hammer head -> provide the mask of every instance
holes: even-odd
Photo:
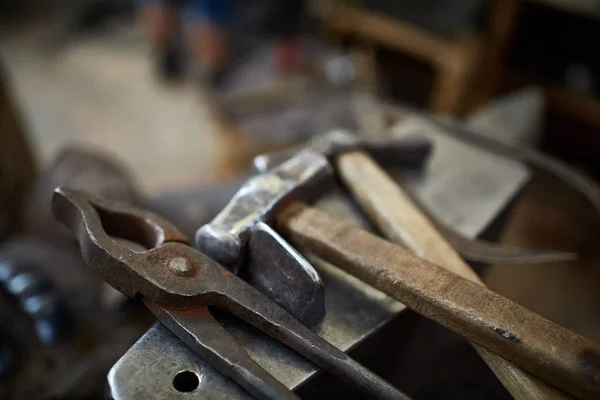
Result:
[[[221,212],[208,224],[201,227],[196,234],[196,244],[199,249],[223,265],[231,269],[234,273],[238,273],[244,257],[244,251],[253,231],[259,222],[269,223],[274,213],[281,204],[288,200],[293,199],[304,201],[311,201],[315,199],[329,187],[333,187],[333,170],[324,154],[307,149],[300,152],[295,156],[274,168],[257,175],[249,179]]]
[[[329,159],[333,159],[336,155],[353,150],[362,150],[367,152],[381,165],[389,167],[421,168],[431,152],[432,144],[426,136],[416,136],[375,140],[358,136],[341,129],[337,129],[315,138],[308,143],[308,148],[324,155]],[[256,156],[253,162],[255,170],[263,172],[281,163],[298,153],[298,147],[286,150]]]
[[[309,202],[326,193],[327,189],[335,186],[333,170],[328,159],[339,153],[358,148],[370,148],[381,157],[389,153],[405,162],[412,155],[417,154],[419,160],[424,159],[429,147],[428,143],[419,142],[416,146],[412,144],[395,147],[385,143],[371,145],[363,140],[338,129],[313,141],[308,148],[299,152],[295,149],[279,157],[264,156],[264,170],[246,182],[223,210],[208,224],[201,227],[196,234],[196,244],[200,250],[238,275],[243,264],[243,276],[254,286],[285,308],[294,316],[307,324],[316,323],[324,314],[324,290],[321,278],[311,265],[273,230],[265,225],[282,204],[292,199]]]
[[[426,138],[420,137],[396,140],[373,141],[356,136],[346,131],[338,129],[316,138],[303,150],[293,149],[277,155],[265,155],[257,157],[255,164],[260,173],[247,181],[229,203],[212,222],[201,227],[196,234],[197,247],[211,257],[237,274],[243,258],[244,248],[249,241],[254,228],[260,222],[270,223],[269,219],[280,204],[291,197],[304,201],[310,201],[322,194],[329,183],[333,184],[333,169],[327,160],[337,154],[356,149],[364,149],[382,163],[408,166],[421,166],[430,152],[431,144]]]

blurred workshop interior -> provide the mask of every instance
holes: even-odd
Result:
[[[154,211],[172,222],[193,241],[194,232],[222,209],[253,170],[254,156],[298,147],[316,136],[340,127],[371,139],[424,135],[435,143],[424,171],[397,172],[418,203],[446,225],[470,239],[479,238],[517,248],[558,250],[577,254],[577,260],[508,265],[476,263],[472,266],[490,289],[594,342],[600,342],[600,249],[595,242],[600,220],[599,210],[566,178],[518,153],[501,154],[484,146],[475,150],[446,134],[434,120],[461,127],[516,148],[551,157],[594,179],[600,179],[600,2],[591,0],[237,0],[26,0],[0,3],[0,398],[104,398],[107,372],[156,321],[142,305],[129,302],[85,267],[72,234],[56,223],[49,207],[54,187],[65,183]],[[511,398],[466,341],[417,315],[397,317],[374,338],[368,338],[350,354],[417,399],[460,398]],[[326,398],[327,379],[319,376],[299,389],[304,398]],[[386,368],[384,344],[404,340],[402,359]],[[41,294],[52,312],[52,322],[36,315],[30,299]],[[21,264],[28,275],[28,290],[10,286]],[[404,325],[424,334],[411,336]],[[362,398],[349,391],[346,398]]]

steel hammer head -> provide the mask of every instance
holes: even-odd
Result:
[[[314,141],[307,149],[300,151],[296,149],[277,159],[266,158],[266,168],[246,182],[223,210],[208,224],[201,227],[196,234],[196,244],[199,249],[235,273],[240,275],[242,264],[244,278],[307,324],[312,324],[321,318],[324,313],[324,287],[319,275],[310,264],[275,232],[267,226],[273,215],[283,203],[292,199],[309,202],[326,193],[328,188],[334,188],[333,169],[328,159],[338,153],[364,147],[365,142],[343,131],[334,131]],[[414,149],[421,149],[426,146],[426,151],[417,151],[421,164],[428,154],[429,144],[421,141],[400,148],[403,152],[393,145],[390,151],[385,145],[379,146],[384,152],[393,153],[400,159],[410,154],[414,155]]]
[[[305,201],[311,201],[326,191],[328,183],[333,184],[333,170],[327,159],[339,153],[356,149],[363,149],[369,152],[379,161],[385,161],[406,166],[421,166],[431,150],[431,144],[427,139],[420,137],[379,141],[366,140],[343,130],[335,130],[316,138],[303,150],[296,149],[276,155],[266,155],[257,157],[255,164],[260,173],[247,181],[229,203],[212,222],[201,227],[196,234],[196,243],[198,248],[225,266],[237,273],[243,259],[244,248],[248,242],[255,226],[260,222],[268,222],[273,213],[281,203],[290,198]]]
[[[408,167],[421,167],[431,152],[432,144],[430,140],[424,136],[393,138],[375,140],[358,136],[341,129],[337,129],[330,132],[325,135],[317,136],[309,142],[307,148],[322,154],[328,158],[333,158],[338,154],[353,150],[363,150],[370,154],[380,165],[391,167],[397,166]],[[298,147],[286,150],[269,153],[257,156],[253,162],[255,170],[262,172],[285,161],[299,152]]]
[[[333,185],[333,170],[325,156],[311,150],[303,150],[293,157],[276,167],[252,177],[244,184],[224,209],[208,224],[201,227],[196,234],[196,244],[199,249],[223,265],[237,273],[244,257],[244,251],[253,231],[259,222],[269,222],[273,214],[282,203],[291,198],[304,201],[310,201],[316,198],[327,187]]]

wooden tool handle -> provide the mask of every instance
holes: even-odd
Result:
[[[529,372],[551,382],[573,394],[590,399],[600,398],[600,350],[593,342],[557,325],[476,283],[472,282],[413,255],[396,245],[361,229],[354,225],[334,219],[323,212],[299,203],[293,203],[277,215],[277,226],[284,235],[296,245],[307,249],[408,306],[419,313],[460,334],[470,340],[516,363]]]
[[[362,207],[364,211],[386,237],[393,242],[401,244],[408,244],[408,248],[415,250],[419,256],[476,283],[484,285],[477,275],[455,250],[420,208],[415,205],[407,193],[365,153],[356,151],[345,154],[338,158],[336,163],[338,175]],[[503,358],[474,343],[474,348],[499,379],[514,398],[523,400],[568,399],[566,394],[532,376]]]

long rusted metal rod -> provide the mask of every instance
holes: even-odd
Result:
[[[339,156],[335,163],[338,175],[346,187],[350,191],[366,214],[387,239],[399,244],[409,243],[408,249],[417,252],[419,256],[469,280],[483,286],[483,282],[446,239],[436,228],[421,209],[415,205],[408,194],[373,160],[363,152],[356,151]],[[567,399],[567,395],[553,387],[535,378],[510,362],[474,343],[475,349],[514,398],[526,400]]]
[[[277,229],[297,246],[311,251],[425,316],[460,334],[469,340],[513,362],[532,374],[552,383],[571,394],[590,400],[600,398],[600,348],[594,343],[477,284],[413,255],[396,245],[348,223],[334,219],[325,213],[298,202],[286,206],[276,217]]]

